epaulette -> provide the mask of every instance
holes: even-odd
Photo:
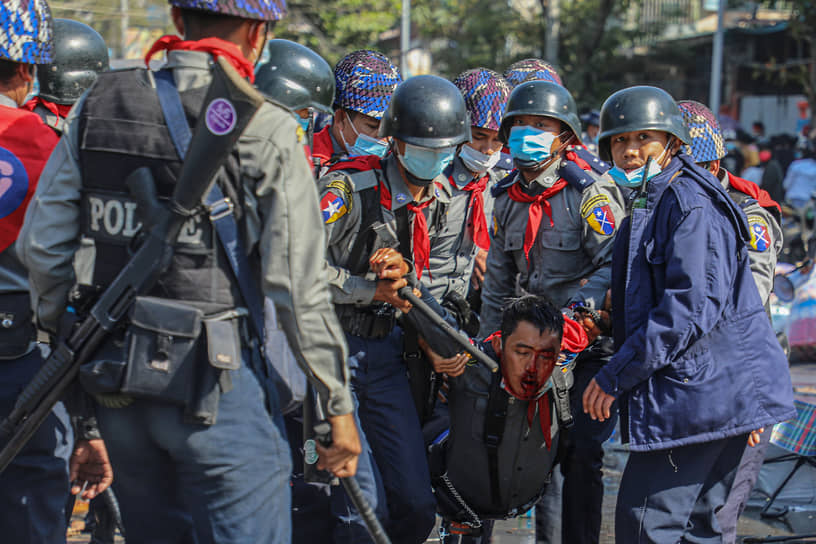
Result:
[[[592,170],[601,175],[607,172],[612,167],[610,165],[584,147],[576,146],[573,150],[579,158],[589,165]]]
[[[503,178],[496,183],[491,189],[491,195],[495,198],[505,191],[516,182],[518,178],[518,171],[511,171]]]
[[[501,152],[501,156],[498,162],[494,168],[509,171],[513,170],[515,167],[514,162],[512,156],[506,153]]]
[[[563,161],[558,171],[560,178],[564,179],[570,185],[582,192],[594,183],[597,179],[591,172],[590,168],[584,169],[578,161],[568,160]]]
[[[383,169],[379,157],[373,156],[361,156],[353,157],[337,161],[329,169],[325,175],[328,175],[333,172],[345,171],[352,180],[352,185],[351,192],[357,192],[374,187],[378,186],[378,178],[375,171]]]

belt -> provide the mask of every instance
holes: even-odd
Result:
[[[390,304],[378,304],[362,307],[347,305],[337,305],[336,309],[341,326],[346,333],[355,336],[378,339],[388,336],[396,325],[395,309]]]

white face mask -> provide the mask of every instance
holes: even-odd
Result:
[[[483,174],[494,167],[499,161],[501,157],[501,152],[497,151],[488,155],[477,150],[466,144],[463,144],[459,152],[459,156],[462,160],[466,168],[470,171],[479,174]]]

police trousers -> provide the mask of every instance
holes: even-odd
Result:
[[[18,544],[64,544],[66,537],[66,504],[69,493],[68,462],[73,449],[74,437],[69,418],[64,406],[60,401],[24,448],[0,476],[0,541]],[[32,352],[13,360],[0,360],[0,418],[9,415],[18,395],[44,362],[44,353],[36,347]]]
[[[114,489],[120,503],[128,544],[230,544],[287,543],[291,541],[290,490],[291,458],[274,387],[268,380],[260,377],[247,366],[247,355],[245,352],[241,367],[231,372],[232,390],[222,393],[216,422],[209,426],[188,423],[183,420],[183,406],[139,398],[125,408],[98,408],[98,419],[115,474]]]

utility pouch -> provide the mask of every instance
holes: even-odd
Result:
[[[553,389],[555,406],[559,424],[562,428],[568,428],[572,426],[574,422],[570,401],[570,390],[574,384],[574,380],[573,369],[576,362],[573,361],[565,365],[556,365],[551,377],[554,387]]]
[[[36,331],[32,320],[33,316],[30,298],[28,293],[15,293],[0,296],[0,359],[10,359],[19,357],[27,353],[32,342],[36,340]]]
[[[147,297],[136,297],[130,312],[130,324],[125,337],[128,362],[120,391],[125,394],[156,399],[185,406],[190,399],[191,387],[195,379],[203,316],[203,312],[199,309],[175,300]]]

